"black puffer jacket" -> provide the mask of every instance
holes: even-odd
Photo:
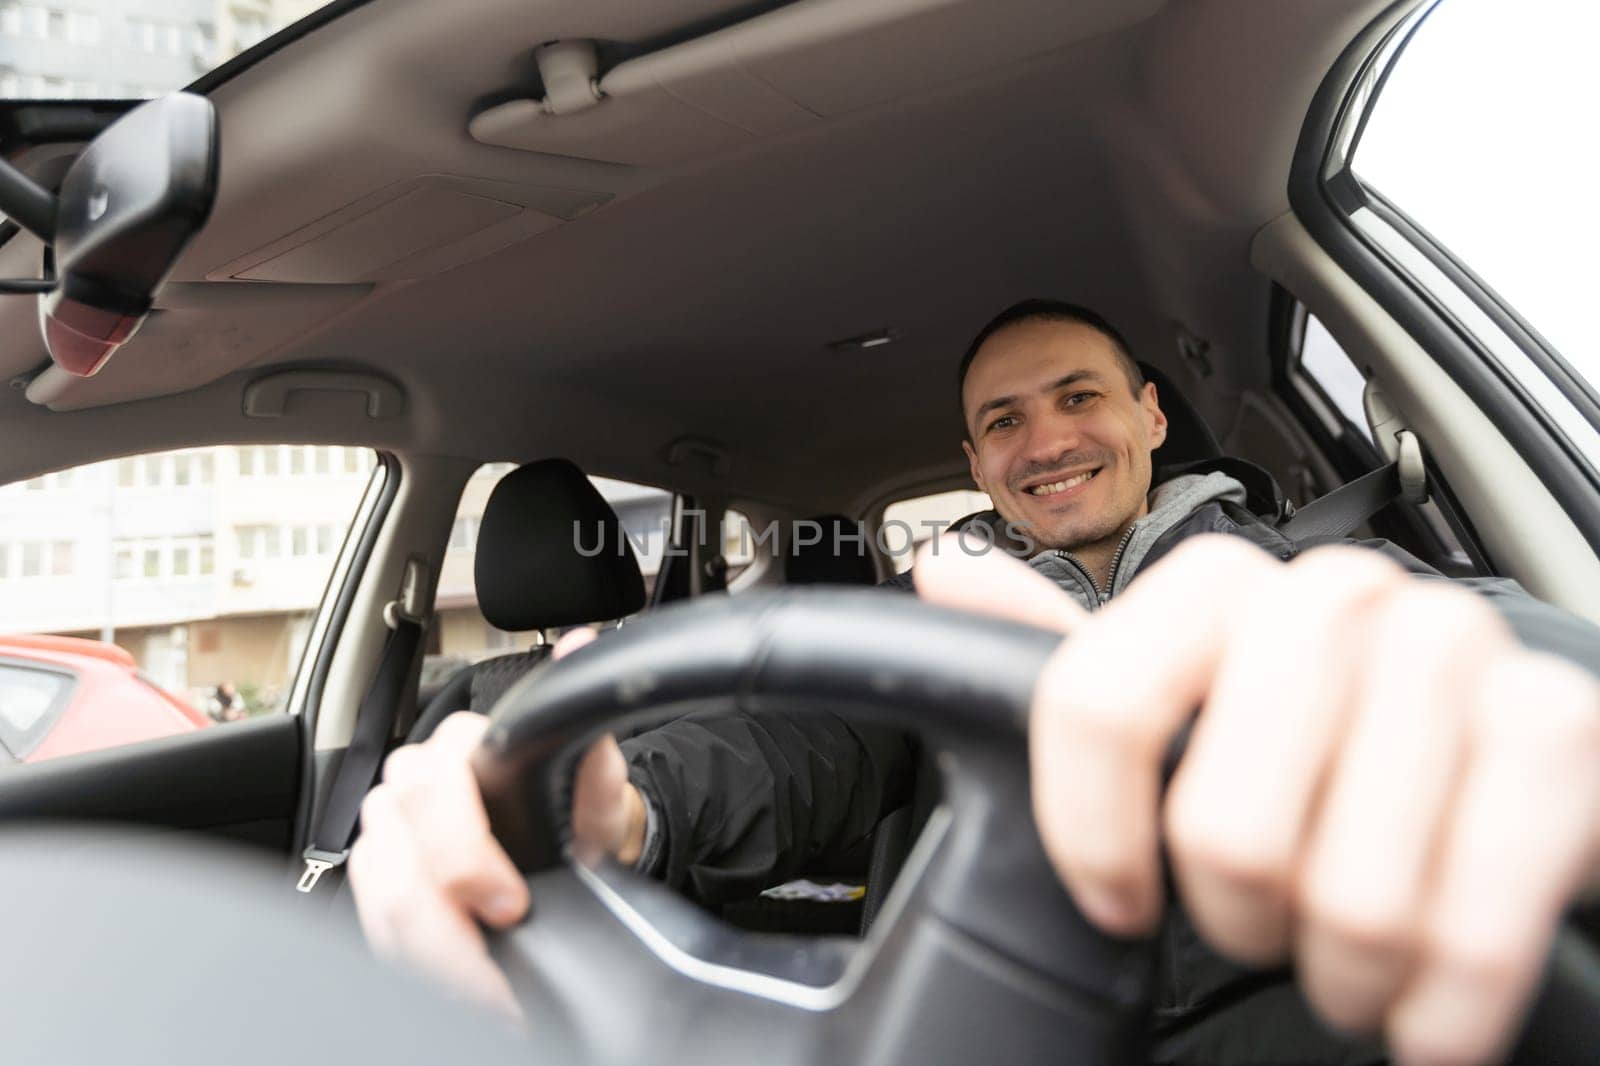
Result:
[[[897,732],[849,723],[840,718],[792,718],[783,714],[711,711],[691,715],[623,742],[632,780],[653,808],[644,869],[704,900],[721,901],[750,896],[858,848],[885,814],[910,803],[920,761],[916,739]],[[1378,1049],[1337,1039],[1317,1025],[1286,972],[1251,972],[1229,964],[1205,947],[1181,913],[1174,909],[1161,930],[1164,980],[1155,1023],[1154,1061],[1255,1063],[1383,1061]],[[1278,530],[1291,511],[1268,474],[1245,462],[1221,459],[1158,471],[1152,501],[1152,522],[1123,545],[1134,550],[1118,562],[1104,591],[1069,556],[1047,552],[1031,561],[1092,610],[1187,538],[1209,532],[1240,536],[1284,560],[1331,538],[1295,543]],[[1458,582],[1486,596],[1528,646],[1560,655],[1600,673],[1600,629],[1526,595],[1514,581],[1469,578]],[[1381,541],[1347,541],[1380,551],[1423,579],[1450,580],[1395,545]],[[909,591],[909,574],[885,584]],[[1170,489],[1165,508],[1158,506],[1164,487]]]

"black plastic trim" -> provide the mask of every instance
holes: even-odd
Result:
[[[1341,53],[1314,96],[1292,160],[1288,191],[1291,208],[1316,242],[1423,347],[1520,452],[1593,549],[1600,551],[1600,486],[1574,458],[1563,435],[1553,437],[1543,418],[1515,393],[1508,394],[1494,364],[1426,297],[1350,224],[1347,213],[1335,199],[1342,183],[1344,194],[1362,191],[1352,177],[1343,182],[1321,179],[1329,151],[1352,103],[1348,91],[1375,59],[1375,53],[1400,21],[1416,9],[1423,0],[1401,0],[1377,18]]]
[[[317,788],[315,737],[318,715],[333,657],[380,534],[400,488],[402,474],[399,461],[392,453],[378,452],[379,464],[374,471],[375,478],[381,470],[384,480],[378,490],[381,494],[359,535],[354,555],[346,569],[331,610],[329,621],[312,665],[302,713],[297,717],[301,740],[301,782],[295,813],[291,854],[298,854],[311,830],[310,822]]]

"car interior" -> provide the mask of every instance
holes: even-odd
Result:
[[[94,846],[140,866],[128,845],[198,832],[272,857],[287,906],[379,677],[395,674],[380,747],[423,740],[448,712],[515,702],[576,716],[593,693],[539,692],[549,641],[461,669],[422,703],[415,657],[385,666],[395,617],[424,625],[463,485],[485,462],[519,464],[495,489],[478,536],[476,587],[484,615],[501,630],[546,632],[626,619],[616,655],[672,652],[649,622],[675,600],[706,606],[708,641],[767,625],[813,655],[844,645],[800,634],[802,606],[759,619],[740,603],[790,586],[870,586],[897,571],[879,536],[889,504],[970,485],[956,395],[955,366],[972,334],[999,309],[1029,296],[1061,297],[1099,310],[1125,332],[1175,424],[1158,464],[1225,452],[1265,467],[1301,506],[1418,448],[1420,487],[1361,524],[1447,573],[1508,575],[1539,597],[1600,622],[1600,490],[1546,412],[1485,368],[1476,341],[1346,225],[1323,180],[1375,62],[1428,6],[1379,0],[1290,4],[1264,0],[480,0],[335,0],[193,84],[216,112],[215,200],[157,285],[143,325],[88,377],[52,358],[36,293],[0,293],[0,484],[126,455],[200,445],[273,443],[366,446],[382,455],[329,579],[283,714],[0,772],[0,821],[87,820],[120,827]],[[831,935],[947,974],[945,985],[903,985],[948,1004],[983,965],[934,939],[882,934],[886,870],[942,870],[902,819],[849,871],[867,886],[849,914],[769,901],[722,917],[744,928]],[[956,1061],[966,1042],[858,974],[865,958],[817,946],[783,1011],[825,1015],[844,986],[870,988],[874,1025],[819,1030],[773,1051],[775,1062],[867,1054],[863,1033],[915,1033],[872,1061]],[[631,931],[670,965],[616,982],[642,997],[666,980],[699,981],[700,998],[670,1000],[689,1015],[740,1011],[716,974],[778,972],[716,919],[633,885]],[[99,134],[134,112],[133,101],[0,103],[0,153],[24,176],[54,192]],[[673,554],[648,591],[626,534],[585,475],[621,479],[674,493]],[[721,529],[734,510],[754,525],[808,518],[861,536],[859,553],[774,540],[731,578]],[[1365,427],[1340,411],[1298,361],[1309,315],[1324,325],[1365,380]],[[1010,986],[989,1007],[1020,1013],[1019,1031],[1076,1025],[1089,1062],[1125,1046],[1128,1023],[1034,1003]],[[559,962],[587,952],[647,971],[614,927],[604,948],[534,928],[517,959],[550,996]],[[13,221],[0,223],[0,277],[47,281],[55,268],[50,243]],[[586,872],[545,890],[550,912],[578,926],[621,889]],[[943,885],[1001,911],[1024,903],[952,866]],[[905,621],[856,590],[840,635]],[[759,1012],[740,1020],[729,1050],[789,1024]],[[576,521],[605,529],[606,551],[584,558],[566,533]],[[990,788],[1016,754],[999,741],[973,762]],[[602,1020],[585,1019],[568,1033],[587,1056],[604,1043]],[[733,667],[682,682],[709,700]],[[597,1060],[624,1061],[642,1045],[618,1038]],[[772,699],[801,699],[810,689],[777,677]],[[1032,1062],[1044,1052],[1022,1040],[1011,1057]]]

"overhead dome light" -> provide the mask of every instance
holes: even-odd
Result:
[[[900,334],[898,330],[887,328],[831,342],[827,346],[833,351],[863,350],[879,348],[890,344],[899,338]]]

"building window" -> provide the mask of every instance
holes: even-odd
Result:
[[[277,476],[280,468],[280,449],[274,446],[264,448],[261,453],[261,473],[266,476]]]
[[[135,562],[134,553],[131,548],[118,548],[114,554],[114,575],[117,580],[129,580],[135,576]]]
[[[212,576],[215,572],[215,552],[214,545],[209,537],[202,539],[199,549],[199,572],[201,576]]]
[[[0,544],[0,582],[9,578],[10,568],[9,558],[10,556],[10,546],[5,544]]]
[[[318,526],[316,532],[316,539],[317,555],[324,556],[331,554],[334,550],[336,530],[333,525],[324,524]]]
[[[303,557],[309,554],[310,546],[310,528],[298,525],[291,530],[291,554],[296,557]]]
[[[50,557],[50,571],[53,576],[66,576],[72,574],[74,559],[74,544],[70,541],[57,541],[52,543]]]
[[[143,548],[141,555],[142,559],[141,570],[142,576],[146,578],[156,578],[160,576],[161,570],[161,553],[159,548],[153,547]]]
[[[307,471],[307,449],[303,447],[294,447],[290,449],[289,471],[292,476],[304,475]]]
[[[251,448],[238,448],[236,451],[238,472],[240,476],[251,477],[255,475],[257,470],[257,449]]]
[[[191,484],[193,477],[193,457],[186,455],[181,455],[173,457],[173,485],[181,487],[185,487]]]
[[[173,547],[171,556],[172,570],[172,577],[187,577],[191,575],[192,565],[192,549],[187,546],[179,545]]]
[[[43,561],[44,545],[40,542],[24,542],[21,546],[19,576],[24,578],[41,576],[43,572]]]

